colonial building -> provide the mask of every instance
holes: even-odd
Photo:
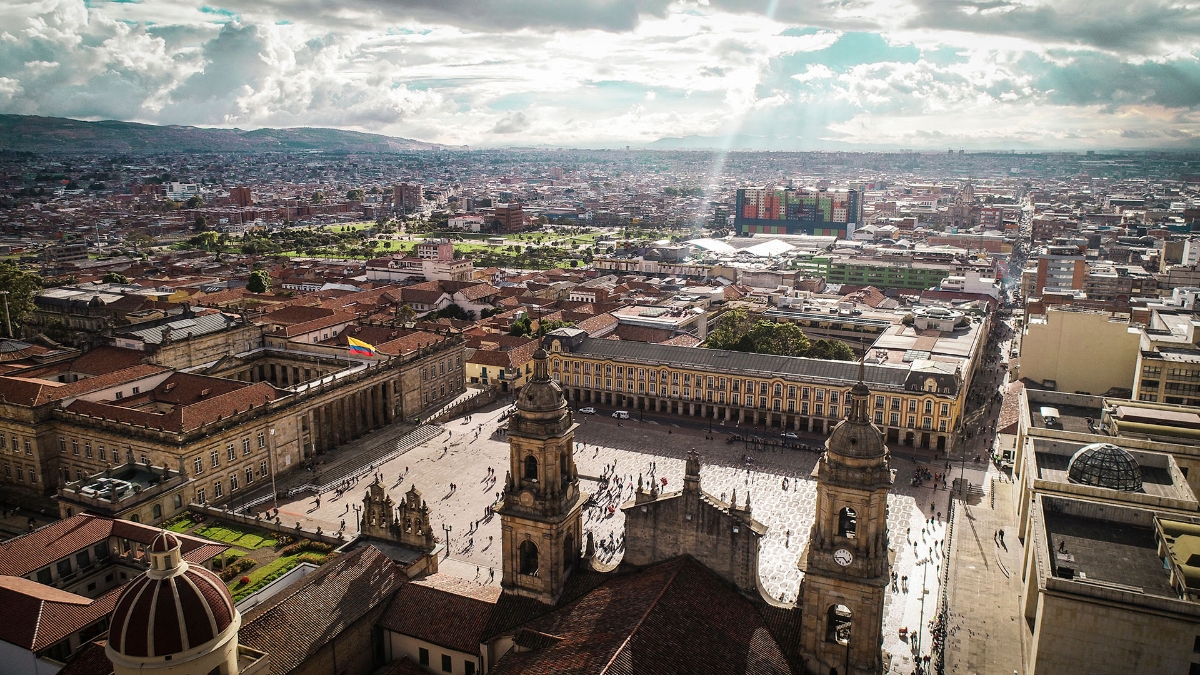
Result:
[[[309,462],[316,455],[398,420],[415,421],[426,410],[441,405],[463,390],[463,341],[459,338],[424,333],[428,338],[406,348],[368,358],[347,357],[345,347],[313,345],[308,352],[292,348],[260,348],[228,355],[185,372],[140,362],[141,352],[108,348],[114,370],[92,369],[83,373],[65,363],[25,375],[20,371],[0,377],[0,464],[0,481],[44,492],[101,473],[115,466],[133,463],[171,468],[189,476],[191,487],[183,503],[221,503],[251,485]]]
[[[855,363],[588,338],[584,332],[564,327],[547,335],[544,342],[551,355],[551,373],[571,402],[709,418],[728,427],[760,424],[779,429],[828,433],[847,411],[858,369]],[[950,450],[962,411],[961,393],[969,375],[948,363],[920,359],[904,365],[868,364],[863,376],[869,389],[868,418],[885,431],[887,442]]]

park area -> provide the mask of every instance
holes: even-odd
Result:
[[[302,562],[322,565],[334,548],[329,544],[220,521],[213,518],[189,513],[176,518],[167,524],[167,529],[227,544],[232,546],[216,565],[216,571],[227,585],[235,602],[239,602],[286,573]]]

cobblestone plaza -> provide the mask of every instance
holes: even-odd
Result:
[[[623,478],[621,498],[613,498],[585,511],[585,529],[593,534],[602,561],[613,562],[622,554],[614,547],[608,550],[600,542],[619,542],[624,518],[619,503],[631,498],[640,476],[647,485],[652,478],[667,492],[681,489],[686,451],[694,446],[702,457],[702,489],[727,501],[736,490],[740,503],[749,491],[754,517],[769,526],[760,551],[759,576],[764,591],[775,599],[795,602],[803,574],[797,567],[812,523],[816,481],[810,477],[818,457],[817,452],[783,449],[754,451],[742,442],[726,443],[727,433],[682,427],[667,419],[620,421],[601,415],[577,415],[576,458],[584,491],[595,494],[608,467],[616,466],[610,475]],[[442,571],[484,584],[500,584],[500,518],[487,516],[487,508],[496,502],[508,460],[508,441],[499,430],[504,407],[496,407],[444,424],[441,433],[377,468],[395,497],[415,484],[431,508],[436,535],[449,541],[449,557],[441,562]],[[889,525],[897,584],[888,592],[883,647],[893,655],[893,672],[911,672],[917,628],[926,623],[920,646],[922,655],[930,652],[927,624],[935,612],[943,574],[940,542],[944,535],[949,491],[911,485],[915,464],[911,455],[903,453],[891,457],[897,480],[889,498]],[[337,531],[345,520],[347,537],[355,533],[355,511],[373,474],[368,468],[345,494],[325,493],[319,504],[310,492],[280,505],[282,522]],[[965,477],[977,485],[982,478],[979,471],[968,469]],[[921,461],[919,465],[940,474],[946,467]],[[900,628],[907,628],[912,637],[901,639]],[[496,480],[490,479],[488,469],[495,469]]]

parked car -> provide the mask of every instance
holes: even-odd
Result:
[[[796,433],[790,432],[783,432],[781,435],[784,439],[796,440],[800,437]]]
[[[578,412],[582,414],[586,414],[591,415],[596,413],[596,409],[593,407],[588,406],[588,407],[579,408]]]

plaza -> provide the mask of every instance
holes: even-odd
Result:
[[[817,452],[726,441],[729,435],[720,425],[710,434],[704,425],[680,418],[651,416],[620,421],[600,412],[595,415],[577,415],[575,458],[584,492],[594,495],[607,485],[600,501],[584,509],[584,530],[592,534],[600,561],[618,563],[624,516],[618,506],[632,497],[640,478],[647,487],[653,479],[664,493],[681,489],[686,452],[694,447],[701,455],[703,490],[726,501],[736,492],[740,504],[749,492],[754,517],[769,527],[759,553],[759,578],[765,594],[784,602],[795,602],[803,574],[797,566],[804,553],[813,517],[816,481],[810,476],[819,456]],[[319,501],[307,491],[279,504],[281,522],[329,532],[343,528],[348,538],[356,532],[356,508],[377,471],[396,498],[415,484],[432,510],[435,535],[448,542],[448,555],[439,563],[442,571],[482,585],[500,583],[500,518],[489,514],[503,489],[504,473],[508,470],[509,444],[503,430],[506,402],[444,424],[432,437],[376,467],[365,466],[344,492],[326,491]],[[897,583],[889,589],[885,606],[884,649],[892,655],[893,672],[913,672],[915,645],[923,656],[930,653],[929,622],[936,613],[944,573],[943,543],[950,492],[926,480],[921,488],[910,482],[918,465],[933,473],[946,473],[945,461],[901,451],[890,459],[897,478],[888,499],[890,540]],[[967,467],[963,476],[977,486],[982,481],[983,469]],[[806,434],[798,442],[818,448],[824,438]],[[366,445],[389,442],[383,431],[362,441]],[[961,469],[956,465],[947,480],[948,487]]]

